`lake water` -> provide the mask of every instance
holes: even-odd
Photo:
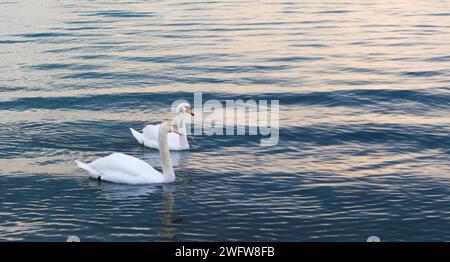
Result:
[[[383,241],[446,241],[450,235],[450,47],[450,1],[354,1],[175,1],[1,0],[0,5],[0,240],[31,241],[65,241],[68,236],[75,235],[84,241],[365,241],[370,236],[377,236]],[[176,99],[185,99],[193,103],[193,91],[200,91],[209,99],[280,99],[280,139],[276,146],[262,147],[257,136],[190,136],[191,151],[171,153],[177,160],[175,183],[168,185],[129,186],[93,181],[73,164],[75,158],[88,162],[113,152],[122,152],[145,160],[159,168],[159,152],[137,145],[127,127],[141,128],[146,124],[157,124]]]

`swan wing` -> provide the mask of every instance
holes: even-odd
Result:
[[[143,136],[144,134],[143,142],[144,146],[155,149],[159,149],[159,147],[158,138],[160,125],[156,125],[147,125],[143,130]],[[170,150],[181,150],[188,149],[181,145],[180,136],[179,134],[173,132],[169,132],[167,136],[168,136],[168,145]]]
[[[172,132],[171,132],[167,134],[168,138],[168,142],[169,144],[173,143],[171,144],[178,143],[179,145],[180,141],[180,135],[176,133]]]
[[[162,181],[162,174],[147,163],[137,158],[120,153],[114,153],[108,156],[98,159],[90,164],[90,167],[99,173],[102,180],[118,183],[136,184],[143,183],[156,183]]]
[[[167,134],[168,138],[168,145],[170,150],[180,150],[181,145],[180,136],[181,135],[171,132]]]
[[[172,150],[178,151],[181,150],[188,150],[189,148],[189,144],[186,138],[181,137],[179,134],[171,132],[172,133],[168,133],[168,141],[169,149]]]
[[[159,133],[160,124],[156,125],[147,125],[143,130],[142,134],[131,129],[133,136],[137,139],[139,143],[144,144],[144,146],[155,149],[159,149],[158,137]],[[185,144],[181,143],[180,136],[179,134],[172,132],[168,133],[168,145],[170,150],[184,150],[189,149],[189,146],[186,142]]]
[[[132,128],[129,128],[134,138],[136,139],[139,144],[143,144],[144,142],[144,135],[141,133],[140,133]]]
[[[144,137],[149,140],[158,141],[158,136],[159,132],[160,124],[156,125],[148,125],[144,127],[143,132]]]
[[[143,142],[144,146],[155,149],[159,149],[159,143],[157,141],[145,138],[144,137]]]

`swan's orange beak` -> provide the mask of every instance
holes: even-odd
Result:
[[[187,107],[186,110],[186,112],[192,116],[194,116],[194,113],[191,107]]]

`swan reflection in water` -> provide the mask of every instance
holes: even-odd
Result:
[[[105,182],[101,182],[90,179],[89,184],[99,186],[102,194],[105,199],[113,201],[121,201],[125,200],[145,202],[150,194],[157,194],[162,185],[162,205],[163,203],[162,212],[162,223],[160,231],[161,236],[166,239],[171,239],[175,237],[176,233],[176,225],[184,223],[182,217],[175,217],[173,214],[173,208],[175,196],[176,186],[174,183],[161,185],[156,184],[142,185],[128,185]]]
[[[174,193],[176,189],[176,185],[170,184],[172,185],[164,185],[163,195],[163,199],[164,211],[162,224],[163,224],[161,228],[160,235],[165,238],[171,239],[175,236],[176,232],[176,228],[174,225],[183,223],[183,219],[179,217],[175,218],[174,219],[173,215]]]
[[[103,196],[105,199],[114,201],[121,200],[130,200],[134,201],[139,200],[145,200],[148,195],[156,193],[159,185],[152,184],[146,185],[134,185],[118,184],[107,182],[99,182],[92,179],[91,183],[95,183],[99,185]]]

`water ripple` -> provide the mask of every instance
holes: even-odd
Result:
[[[376,234],[384,241],[446,241],[450,231],[449,178],[450,84],[448,43],[450,28],[442,1],[433,0],[414,3],[405,0],[367,3],[352,1],[277,2],[225,1],[44,1],[38,5],[22,1],[1,1],[0,22],[2,26],[0,40],[0,240],[31,241],[64,241],[70,235],[77,235],[84,241],[363,241]],[[91,180],[72,163],[77,159],[88,162],[113,152],[121,152],[138,157],[160,169],[159,152],[138,146],[127,127],[141,128],[147,124],[156,124],[167,114],[172,101],[184,98],[193,104],[193,91],[203,91],[203,100],[280,100],[279,143],[272,147],[260,147],[261,136],[189,135],[191,151],[171,153],[177,178],[175,184],[138,186],[116,185]]]

